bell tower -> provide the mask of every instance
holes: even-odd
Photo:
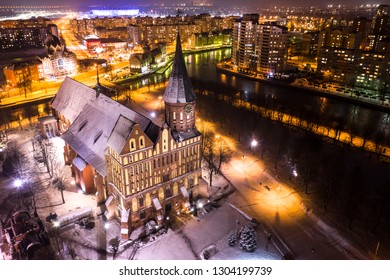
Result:
[[[187,132],[193,130],[195,127],[195,116],[196,96],[193,90],[192,85],[187,72],[183,55],[179,33],[177,36],[175,55],[171,74],[168,81],[168,85],[163,96],[163,98],[165,105],[165,120],[169,127],[175,132]]]

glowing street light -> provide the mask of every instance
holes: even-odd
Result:
[[[251,147],[254,148],[258,145],[258,143],[254,138],[251,142]]]
[[[14,186],[18,188],[22,186],[23,185],[23,181],[20,179],[16,179],[14,182]]]
[[[156,113],[155,112],[151,112],[151,114],[150,114],[152,118],[155,118],[156,117]]]
[[[253,139],[251,142],[250,147],[251,145],[252,154],[254,155],[255,148],[256,148],[258,144],[257,140]]]

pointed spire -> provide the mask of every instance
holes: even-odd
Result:
[[[172,71],[169,79],[168,84],[163,97],[165,102],[170,103],[186,103],[191,102],[196,100],[196,96],[193,90],[192,85],[187,72],[186,68],[180,40],[180,36],[178,32],[177,38],[175,56],[173,63]]]

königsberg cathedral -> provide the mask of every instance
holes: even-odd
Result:
[[[201,136],[195,126],[196,97],[185,66],[180,39],[178,35],[172,71],[163,98],[165,105],[165,121],[159,122],[124,106],[97,91],[69,78],[65,79],[52,102],[52,107],[58,120],[59,129],[65,142],[64,155],[66,164],[70,165],[77,185],[85,193],[95,194],[99,203],[104,203],[106,207],[105,216],[109,219],[117,219],[121,226],[121,235],[123,239],[128,239],[132,231],[152,219],[161,225],[171,211],[180,211],[189,207],[189,198],[194,187],[198,185],[198,179],[201,175]]]

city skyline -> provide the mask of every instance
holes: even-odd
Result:
[[[55,5],[62,6],[77,7],[95,5],[125,6],[138,5],[164,4],[171,5],[197,3],[199,4],[204,3],[208,3],[215,6],[230,7],[238,6],[236,1],[232,0],[222,1],[224,0],[201,0],[197,1],[165,0],[148,0],[142,1],[138,0],[134,1],[128,1],[115,0],[111,1],[105,0],[84,0],[80,1],[74,0],[70,0],[65,3],[60,0],[37,0],[32,3],[25,0],[6,0],[1,3],[5,6],[9,5],[16,6],[21,5],[34,6],[47,5],[51,6]],[[296,0],[293,5],[288,0],[277,0],[275,1],[267,0],[260,3],[255,0],[246,0],[240,2],[240,6],[264,7],[265,8],[277,6],[313,6],[325,7],[328,5],[345,5],[349,6],[382,4],[381,2],[361,1],[344,0],[332,1],[326,3],[316,0]]]

